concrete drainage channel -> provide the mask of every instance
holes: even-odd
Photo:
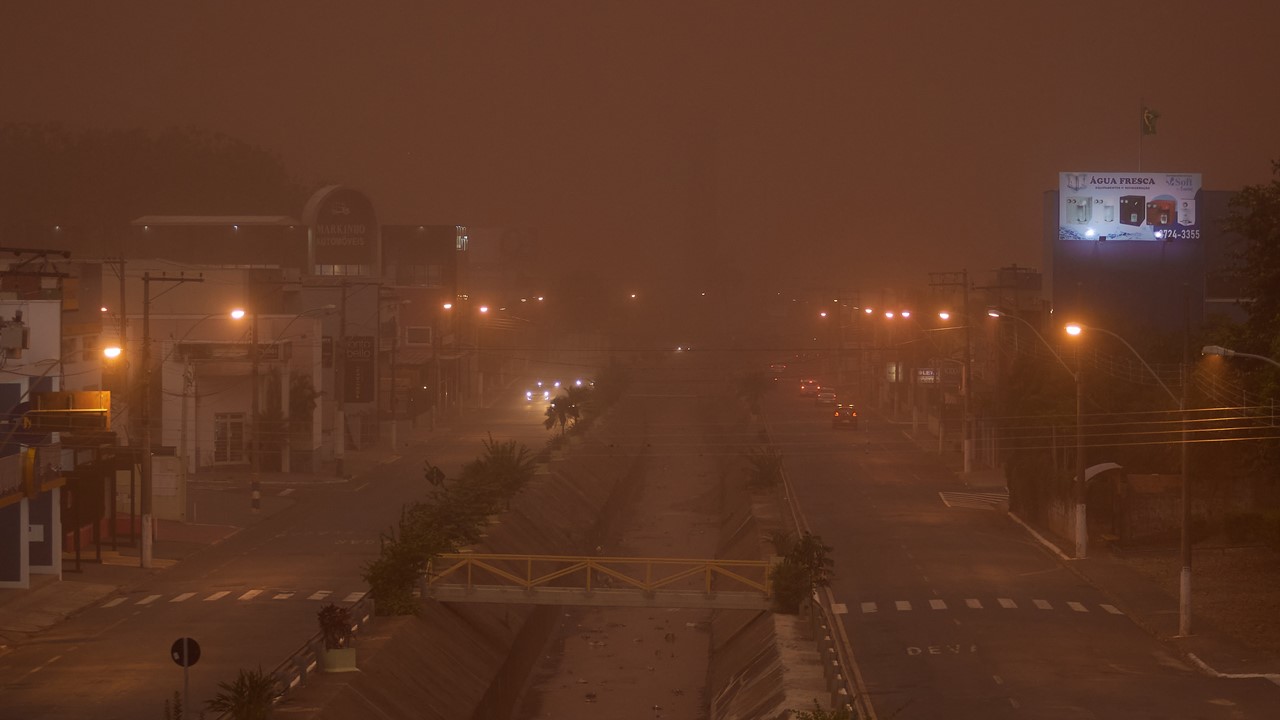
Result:
[[[362,628],[358,646],[361,673],[315,674],[315,637],[276,670],[288,692],[277,708],[300,720],[374,716],[390,718],[512,718],[534,669],[561,619],[560,607],[548,606],[457,604],[425,602],[418,617],[377,618]],[[498,517],[474,552],[564,555],[588,554],[617,534],[616,526],[624,520],[648,458],[649,430],[644,418],[626,401],[594,426],[588,439],[575,438],[566,453],[519,495],[509,511]],[[811,616],[801,617],[742,610],[713,611],[705,688],[711,718],[774,718],[787,709],[809,709],[819,697],[832,708],[850,705],[836,622],[822,602]],[[779,494],[747,493],[742,471],[721,473],[719,559],[761,559],[774,554],[766,539],[769,531],[791,525],[791,512]],[[370,604],[353,614],[362,618],[372,613]]]

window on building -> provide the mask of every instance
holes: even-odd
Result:
[[[216,413],[214,420],[214,464],[241,464],[246,461],[245,448],[245,413]]]
[[[99,344],[99,339],[95,336],[84,336],[81,341],[82,349],[81,360],[84,362],[92,362],[97,359]]]
[[[442,287],[444,278],[444,266],[439,264],[402,264],[393,269],[399,284],[429,287]]]
[[[313,267],[313,274],[321,276],[367,276],[372,274],[370,265],[360,264],[318,264]]]

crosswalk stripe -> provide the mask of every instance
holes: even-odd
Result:
[[[1120,615],[1124,613],[1113,605],[1107,604],[1102,604],[1101,607],[1107,612],[1111,614]]]
[[[220,599],[230,594],[230,591],[220,591],[212,594],[204,599],[205,602],[215,601]]]
[[[867,614],[872,613],[876,613],[878,609],[877,603],[873,602],[861,602],[861,609],[862,613]]]
[[[272,599],[275,600],[286,600],[291,598],[295,594],[294,591],[283,591],[274,595]]]
[[[150,595],[138,601],[135,605],[148,605],[152,603],[161,597],[160,595],[156,594],[154,595]]]
[[[838,615],[847,614],[848,612],[847,605],[844,603],[832,603],[832,613]]]
[[[194,597],[196,593],[194,592],[187,592],[176,596],[168,601],[171,603],[175,603],[184,602],[192,597]]]
[[[1071,609],[1077,612],[1088,612],[1087,608],[1082,604],[1078,602],[1072,601],[1068,601],[1067,604]]]
[[[980,601],[977,599],[970,598],[965,601],[968,608],[973,609],[982,609],[983,607]]]
[[[947,607],[945,601],[938,599],[930,599],[929,603],[932,609],[937,610],[945,610]]]
[[[326,590],[320,590],[322,591],[317,591],[308,597],[308,600],[323,600],[329,596],[332,591]]]
[[[1051,605],[1048,601],[1041,599],[1036,599],[1032,602],[1038,609],[1047,610],[1053,609]]]
[[[260,589],[253,589],[248,591],[241,595],[238,599],[242,601],[252,600],[264,591]]]
[[[123,597],[118,597],[107,602],[100,607],[107,608],[114,607],[123,603],[127,599]]]
[[[895,606],[898,611],[907,611],[911,610],[911,602],[903,600],[899,600],[895,602]]]
[[[366,593],[363,591],[356,591],[349,594],[344,598],[343,602],[352,603],[356,602],[363,598]]]
[[[1006,598],[999,598],[998,601],[1001,607],[1007,609],[1016,609],[1017,607],[1016,603],[1012,599]]]

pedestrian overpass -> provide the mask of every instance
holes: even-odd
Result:
[[[422,596],[445,602],[463,602],[626,607],[770,610],[770,564],[765,561],[699,559],[521,555],[513,554],[450,553],[432,559],[423,583]]]

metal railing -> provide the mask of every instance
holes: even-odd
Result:
[[[310,675],[319,670],[320,660],[325,649],[323,633],[318,631],[270,672],[275,681],[275,691],[274,702],[278,702],[297,687],[305,686]],[[353,639],[362,627],[366,625],[374,615],[374,600],[367,592],[364,597],[350,606],[349,611],[352,618],[351,635]],[[228,712],[215,717],[215,720],[233,720]]]
[[[589,591],[602,586],[601,579],[610,584],[615,581],[626,587],[646,592],[689,587],[696,579],[699,591],[710,594],[722,589],[716,581],[723,580],[749,591],[754,590],[767,596],[770,592],[769,564],[765,561],[709,559],[651,558],[454,553],[440,555],[429,564],[426,582],[428,588],[452,580],[472,589],[478,585],[477,579],[499,582],[529,590],[551,586],[555,582],[576,581],[573,586]]]

